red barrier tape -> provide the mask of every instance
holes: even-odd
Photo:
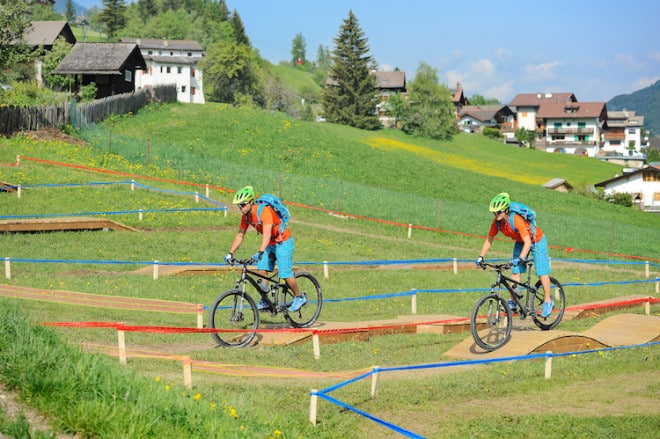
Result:
[[[238,329],[212,328],[173,327],[163,326],[135,326],[114,322],[41,322],[42,325],[49,326],[72,327],[109,327],[125,331],[155,333],[207,333],[220,332],[225,333],[238,332],[277,333],[281,332],[292,333],[311,333],[320,335],[327,334],[338,334],[373,331],[423,325],[461,323],[467,322],[470,318],[464,317],[457,318],[396,324],[354,327],[334,329],[285,328],[271,329],[250,329],[246,330]],[[648,302],[652,304],[660,303],[660,298],[645,297],[614,302],[585,304],[566,308],[567,311],[576,310],[582,311],[586,310],[607,308],[626,307]]]
[[[347,213],[335,211],[328,209],[287,201],[285,200],[287,204],[308,209],[341,215],[352,218],[401,227],[409,227],[415,229],[456,235],[476,238],[485,239],[485,235],[474,234],[424,226],[407,224]],[[21,159],[58,166],[66,167],[114,175],[119,175],[136,179],[159,181],[189,186],[200,187],[206,187],[203,184],[146,176],[79,165],[21,156]],[[574,252],[594,254],[630,259],[660,262],[660,258],[653,258],[613,253],[584,249],[575,249],[571,247],[550,246],[550,248],[563,250],[569,253]],[[224,192],[233,193],[235,190],[218,186],[211,185],[207,187]]]

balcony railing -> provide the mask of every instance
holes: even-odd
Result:
[[[578,134],[578,135],[582,134],[587,135],[592,134],[596,131],[593,127],[587,128],[588,127],[580,128],[558,127],[549,127],[547,130],[548,134]]]

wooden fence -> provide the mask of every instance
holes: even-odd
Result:
[[[53,126],[57,127],[67,124],[73,125],[77,128],[86,128],[89,124],[98,122],[116,114],[124,114],[137,111],[148,103],[159,102],[163,103],[176,101],[176,85],[164,85],[162,86],[146,87],[135,92],[115,95],[81,104],[71,101],[52,106],[20,107],[11,105],[7,106],[0,106],[0,135],[8,136],[20,131],[35,131],[45,127]]]

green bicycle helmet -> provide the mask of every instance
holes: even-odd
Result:
[[[503,211],[509,208],[510,204],[510,197],[508,193],[500,193],[494,197],[491,201],[489,205],[489,211],[492,212]]]
[[[232,204],[240,204],[247,203],[252,201],[256,198],[254,190],[252,186],[246,186],[236,192],[233,198]]]

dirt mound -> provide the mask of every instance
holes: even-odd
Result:
[[[41,129],[36,131],[23,132],[23,134],[28,137],[38,140],[51,141],[60,141],[71,144],[78,145],[83,145],[87,143],[83,140],[79,139],[66,134],[54,127],[45,127]]]

